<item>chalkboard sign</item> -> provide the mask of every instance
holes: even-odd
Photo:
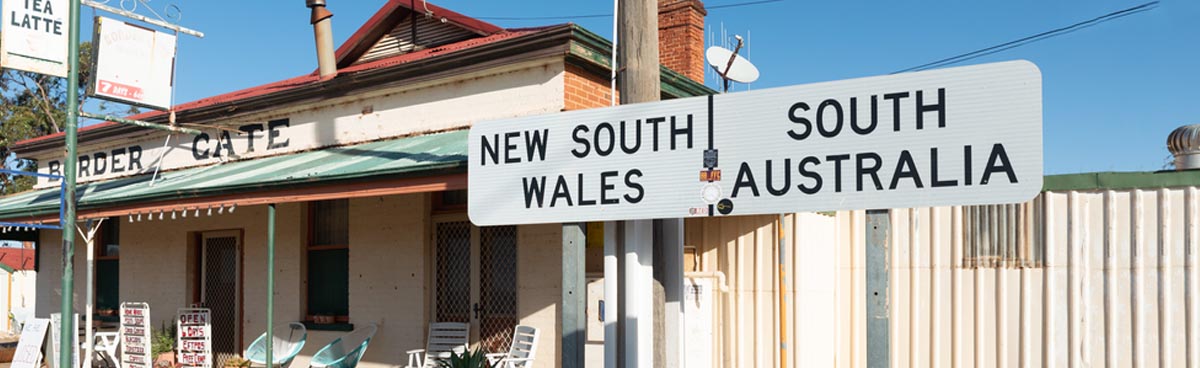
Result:
[[[27,321],[22,329],[15,354],[12,363],[11,368],[39,368],[42,356],[41,349],[50,320],[42,318],[32,318]]]

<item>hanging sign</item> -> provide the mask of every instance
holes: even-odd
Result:
[[[31,318],[25,324],[22,329],[15,354],[10,368],[40,368],[42,357],[41,350],[50,320],[43,318]]]
[[[121,323],[120,328],[121,366],[125,368],[148,368],[152,366],[153,360],[151,346],[151,323],[149,307],[147,303],[137,302],[125,302],[121,304],[120,317]]]
[[[473,125],[469,135],[469,216],[479,226],[763,214],[878,208],[897,208],[1025,202],[1042,189],[1042,103],[1040,70],[1028,61],[1016,61],[646,103],[486,122]]]
[[[89,95],[118,102],[164,110],[170,109],[176,46],[176,36],[122,21],[101,17],[95,17],[94,54],[94,75],[93,82],[89,87]]]
[[[69,49],[68,34],[70,29],[68,0],[3,0],[0,20],[0,67],[66,78],[68,74],[68,59]]]
[[[49,355],[53,358],[47,361],[50,368],[59,368],[59,362],[58,357],[61,350],[61,328],[62,324],[61,313],[52,313],[50,320],[50,326],[51,342],[49,350]],[[72,355],[73,367],[80,367],[78,349],[72,349]],[[79,346],[78,337],[78,333],[72,336],[71,348],[75,348]],[[76,329],[80,327],[80,319],[77,313],[72,316],[74,316]]]
[[[177,314],[177,344],[179,356],[179,363],[191,368],[212,368],[211,333],[211,310],[207,308],[180,308]]]

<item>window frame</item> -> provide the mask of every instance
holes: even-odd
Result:
[[[304,214],[306,218],[306,233],[304,242],[303,263],[303,269],[302,276],[304,280],[303,316],[305,322],[314,323],[316,314],[311,313],[310,297],[310,289],[311,285],[309,278],[310,264],[309,260],[311,252],[316,251],[345,249],[349,254],[349,224],[345,227],[347,244],[323,245],[314,245],[316,238],[316,207],[320,202],[341,201],[346,201],[346,216],[349,221],[350,198],[326,200],[306,202]],[[335,323],[349,323],[349,284],[346,290],[347,296],[346,315],[334,315]],[[349,283],[349,263],[346,267],[347,281]]]

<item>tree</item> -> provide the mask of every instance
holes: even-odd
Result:
[[[0,71],[0,154],[5,168],[30,171],[36,170],[36,164],[32,161],[16,158],[9,147],[16,142],[62,131],[65,126],[68,96],[66,79],[28,72],[4,69]],[[77,72],[79,77],[79,98],[81,107],[90,102],[85,92],[91,81],[93,56],[90,42],[82,42],[79,48],[80,67]],[[35,181],[32,177],[0,174],[0,195],[15,193],[30,189]],[[137,112],[136,108],[124,105],[99,102],[96,106],[105,113],[132,114]]]

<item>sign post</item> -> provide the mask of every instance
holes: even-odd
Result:
[[[57,368],[66,367],[77,368],[81,367],[79,363],[78,350],[78,333],[73,333],[65,336],[71,340],[71,344],[66,344],[67,349],[63,349],[66,338],[61,333],[61,327],[65,324],[60,313],[52,313],[50,320],[50,328],[51,338],[49,352],[50,356],[54,356],[66,353],[73,357],[71,365],[61,365],[59,361],[51,360],[47,363],[50,368]],[[76,312],[73,316],[74,325],[79,323],[79,316]]]
[[[1012,203],[1032,199],[1042,186],[1041,72],[1030,62],[1016,61],[673,100],[485,122],[472,126],[469,141],[469,216],[476,225],[518,224],[766,214],[811,211]]]
[[[211,310],[207,308],[180,308],[177,313],[177,344],[179,352],[179,362],[186,368],[212,368],[211,335]]]
[[[121,306],[120,315],[121,321],[120,328],[121,366],[127,368],[148,368],[152,366],[153,360],[151,348],[151,325],[150,310],[147,303],[137,302],[123,302]]]

